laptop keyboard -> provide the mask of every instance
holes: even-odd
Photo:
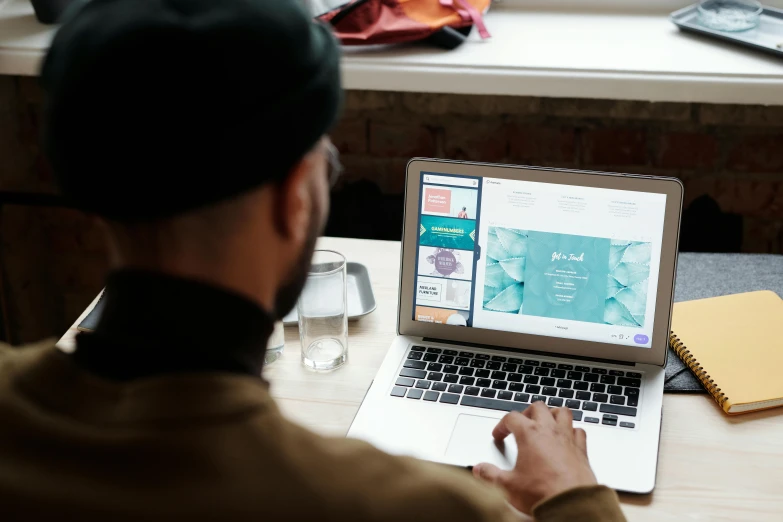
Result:
[[[467,351],[418,346],[411,346],[391,393],[395,397],[505,411],[522,411],[534,402],[541,401],[552,407],[566,407],[571,409],[575,421],[634,429],[640,395],[641,373],[597,367],[590,365],[560,364],[528,358],[517,358]]]

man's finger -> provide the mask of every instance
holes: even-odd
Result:
[[[523,415],[543,425],[552,425],[555,423],[555,419],[547,406],[541,401],[536,401],[522,413]]]
[[[574,439],[577,446],[586,454],[587,451],[586,446],[586,432],[581,428],[576,428],[572,431],[574,431]]]
[[[556,408],[552,410],[552,414],[560,428],[567,432],[572,429],[573,421],[573,416],[571,410],[567,408]]]
[[[522,414],[518,412],[510,412],[502,418],[493,430],[492,435],[495,440],[503,440],[509,435],[513,433],[516,435],[520,433],[531,420],[527,418]]]
[[[507,472],[492,464],[486,463],[481,463],[474,466],[472,471],[474,476],[492,484],[502,485],[506,478]]]

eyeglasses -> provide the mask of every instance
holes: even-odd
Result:
[[[330,188],[334,187],[342,174],[344,170],[344,168],[340,161],[338,150],[330,140],[326,145],[326,150],[328,158],[328,180]]]

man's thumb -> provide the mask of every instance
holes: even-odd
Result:
[[[472,470],[474,476],[490,483],[497,484],[501,481],[505,472],[493,464],[485,463],[481,463],[474,466]]]

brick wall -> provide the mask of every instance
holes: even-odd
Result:
[[[737,106],[481,96],[352,91],[348,93],[344,117],[333,134],[347,170],[335,195],[329,233],[367,237],[400,238],[401,202],[406,163],[412,155],[672,175],[682,178],[686,186],[686,206],[703,195],[710,196],[722,212],[739,215],[734,221],[708,212],[686,218],[694,237],[741,235],[741,242],[726,248],[755,252],[783,253],[783,107]],[[0,337],[19,342],[60,335],[99,291],[108,262],[96,222],[76,211],[60,207],[7,204],[0,199]],[[53,194],[54,182],[38,147],[42,98],[35,79],[0,76],[0,193]]]

